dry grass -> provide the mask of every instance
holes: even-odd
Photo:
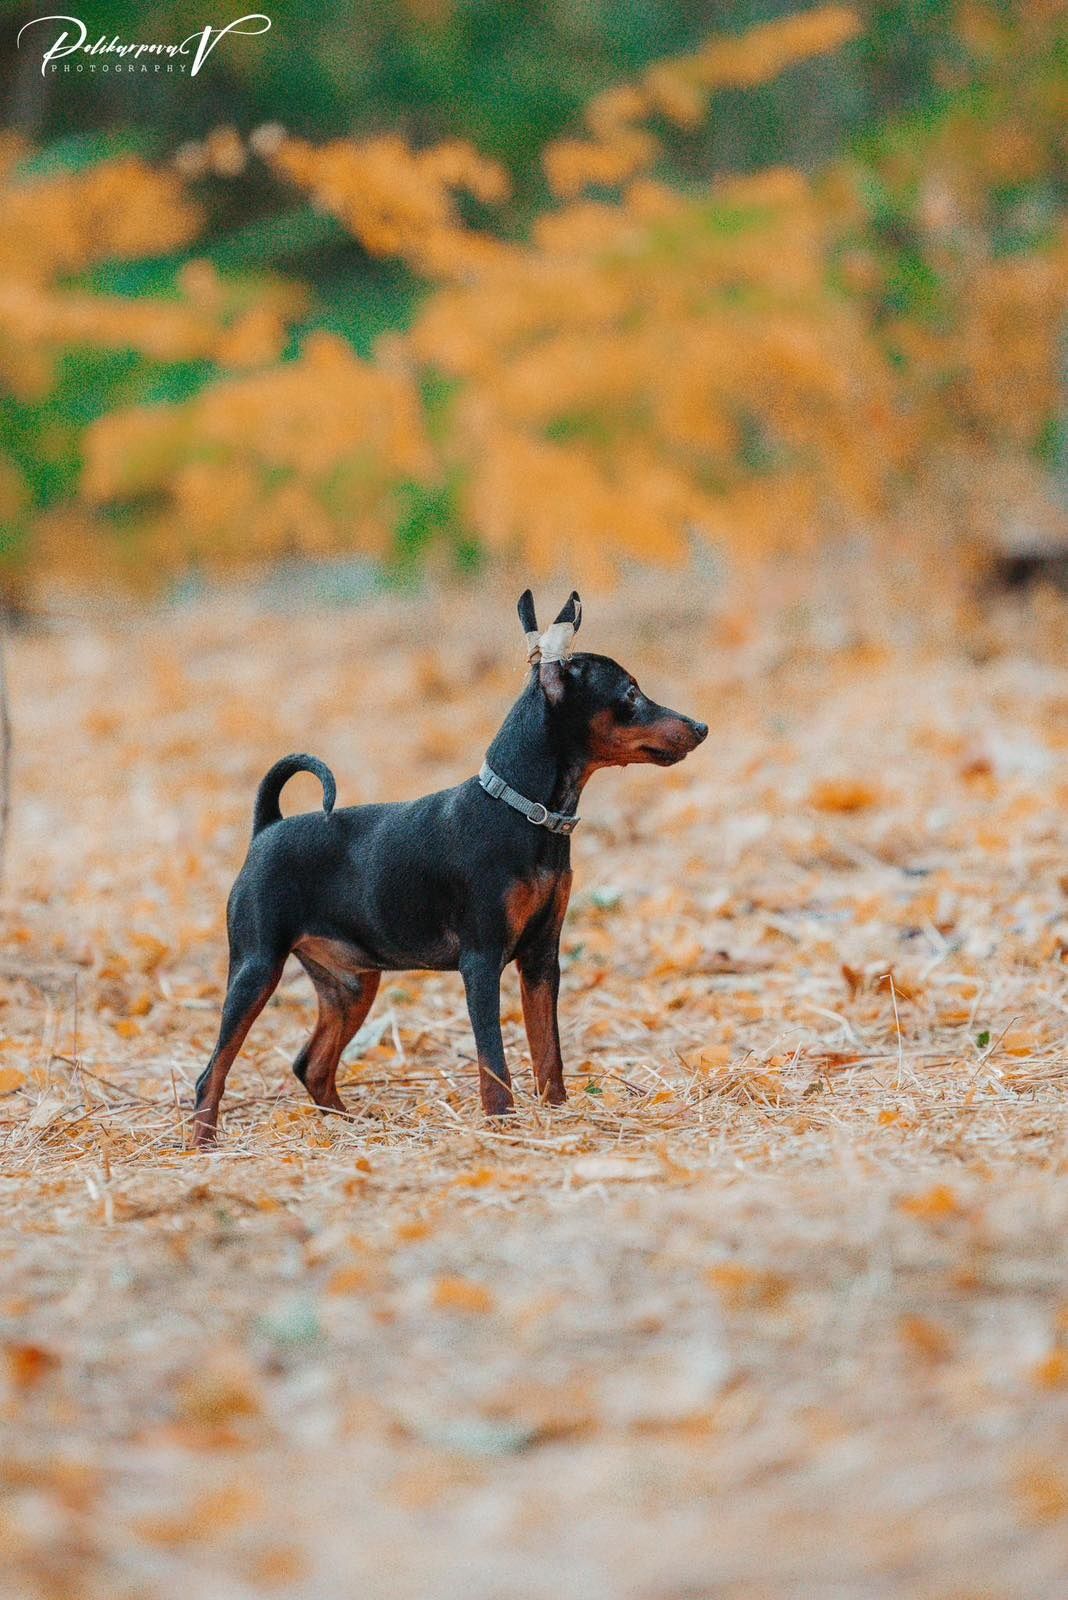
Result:
[[[552,1115],[531,1104],[515,983],[506,987],[506,1035],[523,1098],[513,1130],[481,1123],[459,980],[420,973],[386,980],[374,1014],[386,1027],[346,1072],[351,1124],[317,1117],[287,1070],[313,1013],[304,977],[286,979],[231,1075],[218,1154],[185,1153],[183,1116],[216,1025],[224,966],[221,907],[244,848],[255,780],[285,749],[313,748],[335,767],[343,801],[413,794],[471,773],[518,680],[519,640],[509,599],[494,594],[281,616],[244,600],[18,638],[10,661],[19,763],[6,916],[0,1072],[4,1229],[0,1239],[0,1596],[307,1597],[701,1600],[705,1597],[1061,1597],[1068,1568],[1068,1186],[1064,1183],[1068,1013],[1068,687],[1061,611],[962,622],[948,596],[917,616],[887,584],[836,574],[791,594],[704,598],[693,586],[637,585],[588,611],[583,643],[617,652],[661,695],[712,722],[709,745],[677,771],[602,775],[584,798],[561,1011],[572,1102]],[[311,779],[290,800],[319,803]]]

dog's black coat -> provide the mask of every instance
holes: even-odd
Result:
[[[196,1128],[198,1143],[211,1140],[227,1072],[249,1028],[276,985],[288,954],[297,954],[316,986],[320,1004],[318,1025],[293,1067],[323,1109],[345,1110],[334,1085],[338,1059],[370,1009],[382,971],[421,968],[462,972],[478,1054],[483,1107],[489,1115],[510,1111],[513,1101],[498,1015],[502,969],[514,958],[519,966],[525,1017],[539,1093],[554,1104],[565,1098],[556,1014],[560,932],[570,888],[570,837],[542,829],[483,790],[476,778],[408,803],[373,804],[334,810],[335,786],[330,769],[313,757],[296,755],[280,760],[265,777],[257,794],[252,843],[228,902],[230,973],[218,1045],[197,1085]],[[707,727],[646,699],[626,670],[604,656],[581,654],[535,667],[486,755],[491,768],[524,796],[555,811],[574,813],[584,782],[596,767],[642,761],[673,765],[705,738]],[[278,800],[284,783],[298,770],[313,771],[324,785],[324,811],[282,818]],[[528,633],[536,626],[529,591],[520,601],[520,617]],[[574,595],[557,621],[578,619],[578,599]]]

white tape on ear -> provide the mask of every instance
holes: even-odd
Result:
[[[540,658],[542,663],[566,660],[570,654],[576,630],[573,622],[555,622],[541,635],[540,644],[541,654]]]
[[[528,663],[537,664],[541,659],[541,636],[536,629],[524,633],[528,650]]]

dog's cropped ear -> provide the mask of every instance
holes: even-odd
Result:
[[[552,625],[540,639],[540,681],[547,698],[555,705],[563,698],[566,679],[566,664],[571,652],[574,637],[581,623],[581,599],[574,590]]]
[[[552,625],[541,637],[541,658],[543,662],[564,660],[570,655],[574,637],[581,623],[581,599],[574,590]]]
[[[567,602],[557,618],[557,622],[563,622],[569,620],[573,622],[574,633],[578,633],[582,619],[582,603],[578,592],[573,590]]]
[[[519,598],[517,610],[526,641],[528,653],[528,661],[532,664],[537,664],[541,657],[540,634],[536,618],[534,602],[531,590],[527,588]]]

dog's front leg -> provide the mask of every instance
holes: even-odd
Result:
[[[468,1007],[477,1050],[481,1101],[486,1116],[505,1115],[514,1109],[513,1093],[504,1051],[500,1020],[500,996],[501,962],[479,951],[461,957],[460,969],[465,985]]]
[[[557,929],[554,936],[528,951],[524,951],[518,959],[523,1013],[538,1095],[541,1100],[553,1105],[563,1104],[567,1098],[564,1082],[558,1020],[558,999],[560,979],[559,952],[559,935]]]

